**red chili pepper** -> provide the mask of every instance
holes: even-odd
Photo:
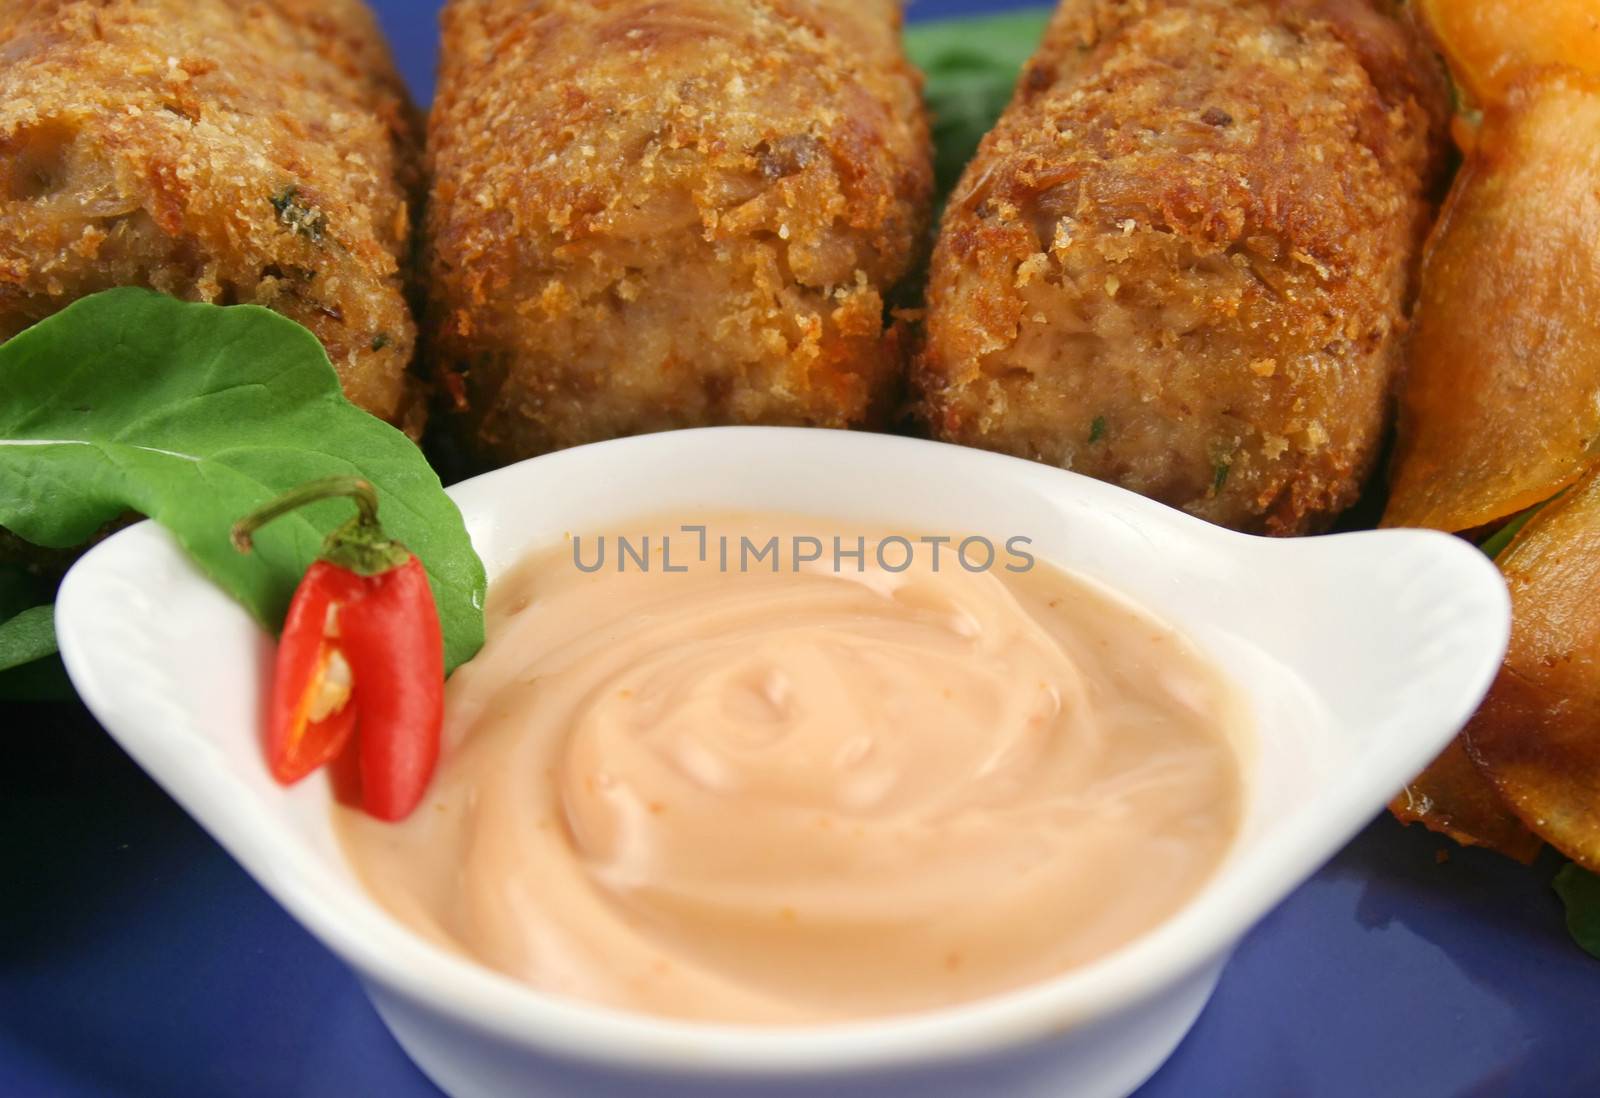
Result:
[[[425,570],[417,558],[385,534],[377,519],[377,495],[369,483],[357,477],[335,477],[302,486],[239,521],[232,532],[237,549],[249,551],[253,533],[263,525],[307,504],[339,496],[351,497],[360,509],[357,517],[331,534],[295,592],[280,639],[269,705],[266,748],[270,771],[283,785],[294,783],[337,757],[355,741],[363,810],[378,818],[394,822],[408,816],[424,796],[438,758],[443,712],[444,661],[441,626]]]

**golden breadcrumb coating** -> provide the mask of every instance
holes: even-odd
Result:
[[[1281,535],[1316,529],[1353,502],[1377,458],[1398,363],[1416,258],[1432,212],[1427,198],[1439,170],[1446,103],[1441,73],[1409,28],[1359,0],[1065,0],[998,127],[987,137],[947,210],[932,266],[925,348],[914,371],[926,424],[936,437],[1025,456],[1111,481],[1226,526]]]
[[[884,327],[884,296],[909,270],[925,228],[931,185],[931,152],[918,79],[901,52],[896,0],[453,0],[444,11],[442,72],[428,137],[433,189],[427,224],[431,340],[443,378],[479,455],[503,461],[589,441],[684,426],[737,423],[851,426],[883,418],[897,398],[903,363]]]
[[[427,407],[408,369],[416,339],[402,277],[411,237],[409,201],[419,182],[415,119],[371,12],[358,0],[0,0],[0,340],[87,294],[120,285],[142,285],[191,300],[265,305],[305,325],[322,340],[353,402],[418,434]]]

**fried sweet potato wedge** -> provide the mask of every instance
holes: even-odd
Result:
[[[1484,705],[1465,731],[1466,749],[1512,810],[1536,833],[1589,870],[1600,870],[1600,471],[1536,515],[1500,558],[1513,599],[1514,621],[1508,657]]]
[[[1458,737],[1435,762],[1391,803],[1390,810],[1403,824],[1419,823],[1466,846],[1482,846],[1526,863],[1533,862],[1544,842],[1511,813],[1494,785],[1483,775],[1467,752],[1464,741]]]
[[[1521,76],[1540,68],[1557,65],[1600,77],[1600,6],[1590,0],[1440,0],[1421,0],[1422,15],[1448,58],[1458,80],[1479,104],[1498,102]]]
[[[1600,78],[1551,71],[1514,87],[1504,102],[1487,108],[1480,143],[1460,175],[1427,251],[1408,364],[1402,387],[1399,434],[1384,525],[1425,527],[1456,532],[1482,527],[1548,499],[1580,477],[1600,436],[1600,202]]]

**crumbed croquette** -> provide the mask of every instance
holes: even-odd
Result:
[[[1432,215],[1429,197],[1441,167],[1447,102],[1442,74],[1409,26],[1364,0],[1065,0],[998,127],[987,137],[947,209],[932,267],[925,344],[914,372],[924,422],[935,437],[1020,455],[1103,478],[1226,526],[1280,535],[1316,530],[1355,501],[1378,456],[1399,363],[1417,256]]]
[[[885,328],[885,296],[912,266],[925,231],[931,187],[931,155],[918,78],[901,53],[899,3],[885,0],[455,0],[444,10],[441,78],[428,134],[433,191],[425,229],[432,352],[467,436],[481,457],[504,461],[585,442],[669,428],[750,423],[843,427],[883,422],[900,396],[903,365],[894,330]]]
[[[411,230],[411,199],[420,186],[417,123],[371,12],[357,0],[0,0],[0,340],[92,292],[123,285],[145,286],[191,300],[265,305],[305,325],[322,340],[353,402],[419,433],[427,406],[409,370],[416,335],[403,284]]]

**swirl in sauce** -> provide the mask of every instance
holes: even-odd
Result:
[[[544,990],[653,1014],[728,1022],[802,1025],[934,1008],[1037,982],[1103,956],[1163,921],[1199,889],[1227,853],[1241,814],[1242,709],[1226,683],[1179,635],[1123,602],[1042,563],[1026,574],[966,572],[946,549],[936,572],[926,545],[903,574],[849,561],[729,574],[695,563],[686,574],[579,572],[566,545],[536,553],[493,586],[487,648],[448,685],[445,758],[425,805],[398,827],[335,808],[342,844],[364,883],[395,915],[440,943]],[[742,514],[719,517],[710,535],[785,536],[818,528],[817,520]]]

